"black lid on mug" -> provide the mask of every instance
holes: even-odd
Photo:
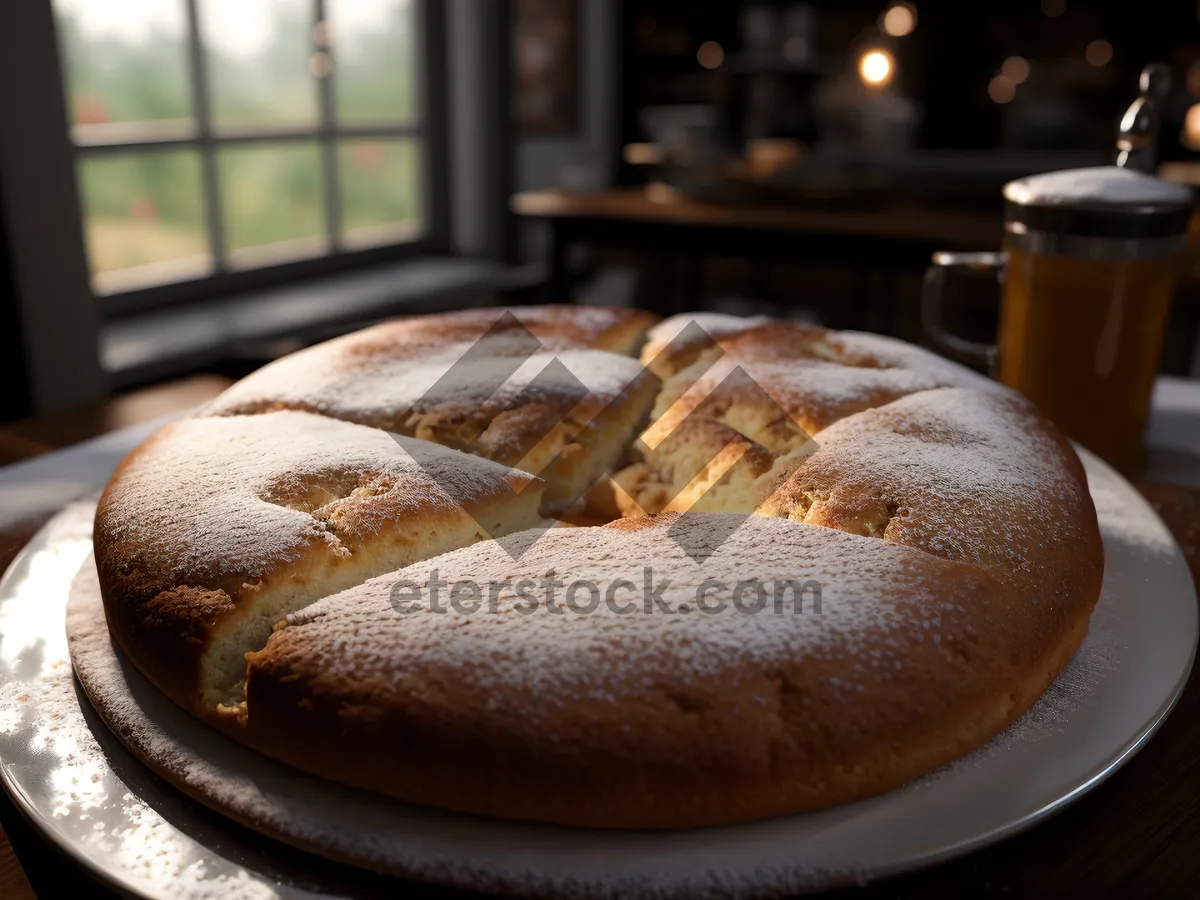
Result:
[[[1017,234],[1035,232],[1074,236],[1129,239],[1170,237],[1184,234],[1194,207],[1193,191],[1188,187],[1125,168],[1106,166],[1058,171],[1014,180],[1004,186],[1006,231]]]

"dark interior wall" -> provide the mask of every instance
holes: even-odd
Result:
[[[6,50],[0,54],[0,177],[0,220],[5,230],[6,273],[0,291],[7,291],[4,307],[20,311],[3,314],[19,320],[20,328],[6,328],[5,342],[21,340],[30,402],[37,413],[75,408],[105,396],[109,387],[100,363],[98,341],[100,310],[90,290],[74,170],[74,156],[64,124],[68,119],[50,2],[8,4],[5,8]]]
[[[515,184],[518,191],[562,186],[561,181],[572,177],[567,167],[584,166],[588,171],[579,173],[584,180],[594,180],[594,184],[581,186],[600,188],[610,185],[614,178],[619,149],[618,103],[621,73],[619,38],[620,4],[614,0],[578,0],[579,129],[572,135],[538,137],[517,135],[515,142]]]
[[[28,415],[31,411],[31,395],[22,342],[22,331],[7,238],[3,222],[0,222],[0,383],[3,387],[0,391],[0,421],[8,421]]]
[[[598,190],[610,187],[616,182],[621,142],[621,35],[622,9],[619,0],[578,0],[578,128],[575,134],[556,136],[532,136],[513,133],[513,188],[518,191],[566,187],[574,189]],[[518,258],[524,261],[545,259],[549,236],[541,223],[523,222],[518,231]]]
[[[1182,111],[1200,96],[1189,97],[1183,87],[1185,70],[1200,57],[1200,21],[1195,0],[1155,0],[1149,3],[1121,3],[1102,0],[1067,0],[1060,15],[1046,15],[1039,0],[1004,2],[997,0],[915,0],[917,27],[911,35],[894,41],[881,33],[877,21],[890,0],[806,0],[816,13],[815,39],[818,68],[830,77],[853,70],[859,50],[875,43],[889,48],[897,58],[896,91],[922,105],[918,146],[937,150],[958,149],[1068,150],[1111,145],[1117,117],[1136,95],[1138,71],[1148,62],[1165,61],[1173,66]],[[648,139],[638,126],[638,110],[646,104],[715,102],[718,79],[700,69],[694,53],[701,40],[716,40],[732,55],[741,49],[740,12],[751,6],[773,5],[784,11],[793,0],[740,0],[725,4],[698,4],[672,0],[623,0],[623,95],[620,113],[621,143]],[[989,99],[988,84],[1008,56],[1022,56],[1034,62],[1034,75],[1012,103],[1001,105]],[[1084,63],[1084,50],[1093,39],[1109,40],[1114,51],[1111,61],[1097,68]],[[682,34],[682,45],[668,54],[665,39],[639,43],[638,32],[647,20],[654,34]]]

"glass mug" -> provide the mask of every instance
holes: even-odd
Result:
[[[1145,203],[1123,217],[1111,216],[1097,227],[1095,201],[1086,207],[1058,203],[1051,218],[1014,202],[1009,188],[1032,180],[1007,185],[1006,239],[1001,253],[937,253],[927,273],[922,298],[922,324],[932,340],[948,353],[988,366],[1000,382],[1027,396],[1066,434],[1125,473],[1135,473],[1145,462],[1144,434],[1168,316],[1185,243],[1184,230],[1190,210],[1190,192],[1173,184],[1180,205],[1150,222]],[[949,333],[943,325],[942,308],[948,281],[961,271],[993,271],[1000,279],[1002,304],[996,345],[976,343]],[[1063,227],[1061,231],[1043,230],[1047,224]],[[1107,197],[1109,207],[1125,208]],[[1109,233],[1078,234],[1071,230]]]

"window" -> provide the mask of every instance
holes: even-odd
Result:
[[[399,254],[430,244],[440,198],[434,190],[437,155],[431,151],[430,105],[424,95],[428,16],[437,3],[418,0],[53,0],[65,80],[77,179],[93,293],[159,300],[176,294],[234,286],[247,275],[288,277]]]

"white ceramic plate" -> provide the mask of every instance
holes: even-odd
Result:
[[[234,818],[267,828],[284,840],[372,868],[445,885],[535,895],[654,897],[773,895],[863,882],[945,860],[1024,829],[1097,785],[1143,744],[1166,717],[1188,679],[1197,640],[1197,605],[1187,565],[1169,533],[1139,494],[1109,467],[1084,454],[1106,546],[1104,588],[1083,647],[1051,688],[1022,720],[979,751],[885,796],[829,810],[733,827],[666,833],[598,832],[519,824],[429,811],[340,787],[281,766],[224,738],[178,710],[114,652],[106,637],[93,637],[76,647],[77,661],[89,686],[122,678],[129,697],[122,716],[143,726],[125,738],[137,755],[170,770],[182,791]],[[38,829],[103,879],[135,895],[162,898],[377,895],[395,885],[275,844],[215,815],[153,775],[104,727],[73,679],[63,630],[71,579],[90,552],[90,510],[85,507],[62,514],[33,541],[0,583],[0,778]],[[82,578],[72,613],[95,616],[95,601]]]

